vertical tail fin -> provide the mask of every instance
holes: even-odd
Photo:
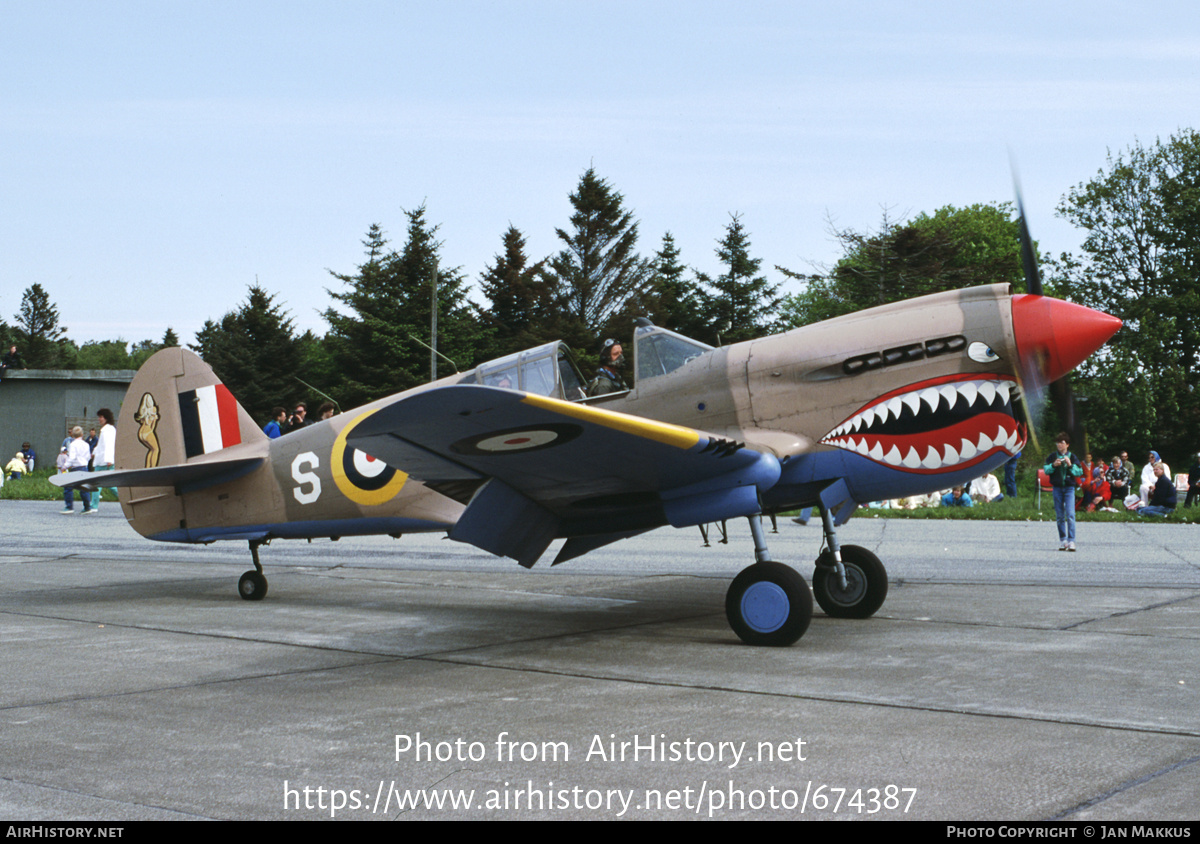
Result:
[[[183,463],[241,444],[265,441],[266,437],[208,365],[192,352],[182,348],[168,348],[155,353],[139,370],[128,390],[117,428],[116,469],[152,468]]]
[[[179,474],[169,470],[191,463],[222,463],[266,453],[268,439],[200,357],[180,347],[158,351],[141,367],[127,391],[117,425],[115,470],[158,470],[167,485],[125,487],[119,490],[122,508],[132,527],[144,536],[173,541],[190,541],[187,498],[180,494]]]

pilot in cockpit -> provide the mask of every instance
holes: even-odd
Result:
[[[589,395],[597,396],[624,391],[629,389],[621,373],[625,361],[621,344],[616,340],[611,338],[605,340],[601,351],[599,367],[595,376],[589,386]]]

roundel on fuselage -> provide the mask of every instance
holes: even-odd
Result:
[[[341,430],[334,442],[331,457],[331,468],[334,480],[339,490],[349,499],[363,505],[377,505],[387,502],[397,494],[407,480],[407,474],[398,470],[358,449],[348,446],[346,440],[349,433],[374,411],[367,411],[354,419]]]

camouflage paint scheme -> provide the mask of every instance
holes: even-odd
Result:
[[[1079,364],[1121,326],[1111,316],[1043,296],[1014,296],[1005,284],[925,296],[722,348],[710,348],[646,323],[634,331],[634,389],[606,396],[583,397],[577,371],[555,344],[488,364],[338,415],[274,440],[268,439],[197,355],[182,349],[163,349],[144,365],[129,388],[125,403],[140,410],[117,426],[117,469],[104,482],[120,486],[123,511],[138,533],[163,541],[249,540],[257,561],[257,545],[272,539],[437,531],[532,566],[555,538],[567,538],[554,563],[660,525],[686,526],[747,516],[812,505],[821,510],[830,549],[819,559],[813,585],[826,612],[860,618],[875,612],[886,593],[886,576],[877,558],[854,551],[844,568],[835,530],[864,502],[943,490],[993,470],[1023,448],[1027,431],[1012,409],[1023,380],[1054,381]],[[731,623],[744,640],[787,645],[806,629],[812,600],[800,575],[769,561],[760,528],[755,533],[757,563],[736,579],[726,603]],[[85,473],[59,480],[60,484],[87,483]],[[773,633],[777,612],[792,629]],[[845,592],[845,606],[827,600]],[[519,383],[525,391],[490,385]]]

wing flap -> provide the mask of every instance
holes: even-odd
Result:
[[[469,543],[495,554],[514,558],[524,567],[532,567],[554,538],[560,521],[536,503],[497,479],[492,478],[478,491],[449,534],[451,539]]]

